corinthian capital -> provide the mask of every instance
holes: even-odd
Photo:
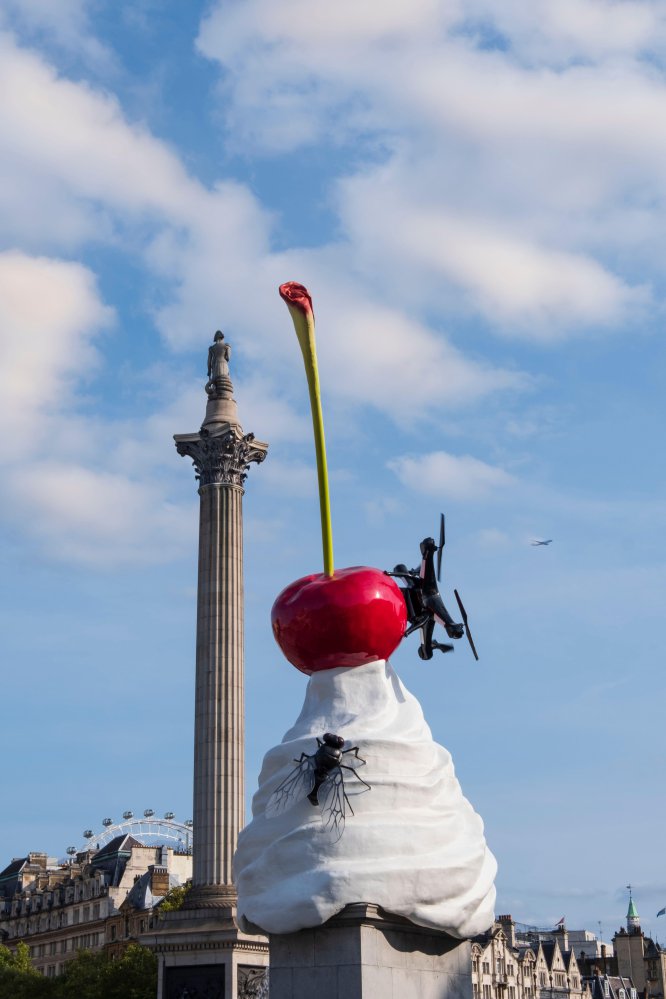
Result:
[[[183,456],[188,456],[192,459],[196,472],[196,477],[202,487],[214,484],[236,485],[242,486],[247,476],[247,472],[251,463],[264,461],[267,445],[262,442],[256,441],[252,433],[240,435],[232,428],[221,434],[211,436],[204,428],[197,435],[179,435],[175,437],[177,452]]]

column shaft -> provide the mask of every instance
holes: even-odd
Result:
[[[224,483],[211,483],[200,487],[200,514],[195,709],[194,818],[195,844],[193,860],[193,886],[201,887],[225,886],[227,890],[220,893],[230,900],[232,895],[232,860],[239,832],[244,823],[244,675],[242,486]]]

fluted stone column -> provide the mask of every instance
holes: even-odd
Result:
[[[244,709],[243,486],[250,464],[263,461],[268,446],[242,431],[228,368],[230,348],[219,331],[208,353],[207,409],[201,428],[197,433],[175,435],[177,451],[192,459],[199,484],[200,508],[194,737],[193,886],[182,909],[162,914],[151,934],[142,938],[158,955],[158,999],[181,999],[185,995],[204,995],[223,999],[244,999],[265,994],[269,942],[263,935],[241,932],[236,923],[236,895],[232,880],[232,860],[238,834],[244,823]]]
[[[193,865],[193,884],[198,888],[232,885],[231,865],[238,834],[244,823],[243,748],[244,744],[243,623],[239,611],[243,605],[242,526],[242,489],[234,485],[212,484],[201,488],[197,633],[197,664],[195,726],[198,736],[195,743],[194,826],[197,831]]]
[[[250,463],[263,461],[268,445],[255,440],[253,434],[244,434],[239,422],[227,365],[230,348],[219,333],[209,353],[209,381],[206,388],[209,398],[204,422],[199,433],[175,436],[177,451],[192,458],[199,482],[200,510],[198,579],[194,755],[194,812],[193,887],[188,896],[187,907],[221,907],[233,909],[236,897],[232,879],[232,860],[238,836],[244,822],[244,652],[243,527],[242,508],[243,486]]]

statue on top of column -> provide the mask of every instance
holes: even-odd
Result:
[[[208,395],[219,395],[224,389],[231,390],[231,385],[228,364],[231,352],[231,346],[224,339],[224,334],[218,330],[214,336],[214,343],[209,347],[207,368],[208,380],[205,389]]]
[[[214,382],[216,379],[229,376],[228,360],[230,359],[231,347],[228,343],[224,342],[224,334],[218,330],[214,336],[214,343],[209,347],[208,356],[208,376],[209,380]]]

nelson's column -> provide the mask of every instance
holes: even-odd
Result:
[[[232,878],[232,861],[239,831],[244,826],[244,629],[242,496],[249,464],[263,461],[268,446],[242,431],[229,372],[230,347],[218,330],[208,353],[207,407],[199,432],[174,435],[178,454],[192,458],[199,484],[200,505],[195,696],[193,818],[194,822],[193,883],[182,910],[165,914],[152,942],[159,955],[159,998],[172,999],[199,994],[216,999],[260,995],[259,986],[269,959],[266,938],[240,932],[236,925],[236,893]]]

